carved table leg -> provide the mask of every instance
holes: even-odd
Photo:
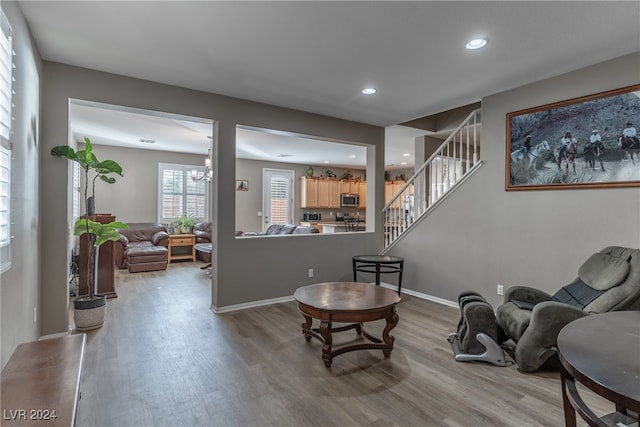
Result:
[[[394,305],[389,312],[386,317],[386,325],[384,329],[382,337],[385,344],[392,348],[387,349],[383,349],[383,353],[385,358],[389,358],[392,351],[395,338],[388,333],[398,324],[399,317],[396,312]]]
[[[306,341],[310,343],[312,336],[309,332],[311,329],[312,323],[312,319],[311,317],[306,315],[307,314],[302,314],[305,319],[305,323],[302,324],[302,330]]]
[[[322,337],[323,337],[324,343],[322,350],[322,358],[324,363],[326,367],[330,367],[332,363],[331,346],[332,348],[331,325],[332,325],[330,321],[322,321],[319,330]]]

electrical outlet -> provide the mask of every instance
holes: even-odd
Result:
[[[314,276],[314,270],[313,268],[309,268],[308,271],[308,277],[311,278]]]
[[[497,295],[502,295],[504,294],[504,290],[503,285],[497,285]]]

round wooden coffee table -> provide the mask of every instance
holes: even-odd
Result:
[[[294,297],[298,304],[299,309],[305,320],[302,326],[302,331],[307,342],[313,337],[323,342],[322,353],[322,359],[326,367],[331,367],[333,357],[351,351],[369,349],[381,349],[386,359],[390,356],[395,338],[388,333],[397,325],[399,318],[395,309],[400,297],[393,291],[376,285],[359,282],[328,282],[301,287],[295,291]],[[345,331],[350,329],[356,329],[357,334],[366,337],[372,343],[367,343],[345,346],[332,350],[332,333]],[[363,329],[363,322],[385,319],[386,323],[381,339],[372,336]],[[332,322],[349,323],[349,325],[332,328]],[[321,320],[319,328],[312,328],[313,319]]]

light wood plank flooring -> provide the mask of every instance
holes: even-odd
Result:
[[[455,362],[446,337],[456,328],[459,310],[405,295],[398,307],[400,322],[391,334],[397,339],[390,359],[384,359],[382,351],[356,351],[336,357],[331,368],[325,368],[321,358],[321,343],[316,340],[306,343],[300,329],[303,319],[293,301],[223,314],[210,312],[209,278],[198,263],[173,263],[166,272],[129,273],[125,270],[116,272],[117,298],[108,303],[107,323],[101,329],[89,332],[78,414],[78,426],[370,426],[564,426],[559,374],[555,372],[521,373],[515,366],[503,368],[488,364]],[[600,413],[612,412],[613,406],[589,394],[586,399]],[[335,335],[338,343],[355,339],[355,332],[350,331]],[[383,321],[366,325],[369,331],[379,335],[384,325]]]

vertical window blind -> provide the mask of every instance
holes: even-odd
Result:
[[[278,176],[272,176],[271,183],[271,224],[287,224],[291,222],[289,217],[288,202],[290,198],[289,194],[290,192],[289,180],[284,177]]]
[[[159,166],[159,192],[158,221],[161,223],[171,223],[177,217],[183,213],[189,214],[200,220],[204,220],[208,217],[207,212],[207,202],[206,185],[205,181],[194,182],[191,178],[192,170],[196,170],[200,176],[204,173],[204,167],[188,165],[167,164],[161,163]]]
[[[12,30],[2,10],[0,10],[0,128],[0,272],[6,271],[11,266],[11,232],[10,227],[11,221],[10,217],[11,181],[11,146],[13,78],[13,65]]]

